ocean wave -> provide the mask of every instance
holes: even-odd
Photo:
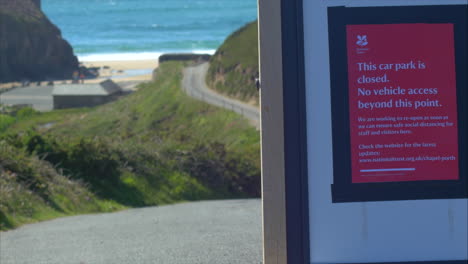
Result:
[[[82,0],[78,1],[66,0],[44,0],[43,7],[44,11],[54,23],[61,29],[63,36],[71,45],[81,61],[157,59],[162,53],[177,52],[214,53],[214,49],[218,48],[226,37],[240,27],[256,18],[257,12],[257,0],[198,0],[194,1],[180,0],[171,1],[155,0]]]
[[[91,54],[78,54],[78,58],[80,62],[103,61],[124,61],[145,60],[149,60],[158,59],[162,55],[166,53],[185,53],[206,54],[210,54],[210,55],[214,54],[216,50],[194,50],[184,51],[179,51],[157,52],[151,52],[129,53],[113,53]]]

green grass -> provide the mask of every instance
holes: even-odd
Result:
[[[10,107],[4,107],[0,105],[0,133],[6,132],[9,127],[10,127],[14,124],[20,121],[26,120],[34,116],[38,116],[40,112],[38,112],[33,109],[29,107],[21,108],[22,109],[17,109]]]
[[[10,115],[0,114],[0,132],[4,131],[9,127],[16,122],[16,119]]]
[[[255,84],[255,79],[258,75],[258,24],[256,21],[246,25],[229,36],[217,51],[211,60],[207,78],[207,83],[214,89],[224,94],[241,100],[248,101],[258,102],[258,93]]]
[[[58,173],[57,171],[51,164],[40,159],[36,156],[30,155],[25,151],[14,147],[3,141],[0,144],[0,230],[9,229],[20,225],[26,223],[49,219],[61,216],[82,213],[114,211],[125,207],[111,200],[99,199],[91,192],[86,187],[86,185],[79,181],[74,181]]]
[[[203,103],[185,95],[180,86],[184,64],[177,62],[161,63],[157,71],[158,78],[153,82],[141,85],[139,91],[112,103],[94,108],[55,111],[41,114],[26,114],[15,123],[9,124],[7,130],[0,138],[6,150],[0,158],[13,156],[13,161],[22,161],[15,166],[0,164],[0,217],[3,228],[11,228],[23,223],[76,213],[110,211],[125,208],[164,204],[205,199],[221,199],[239,197],[260,197],[260,182],[259,133],[242,117],[232,112]],[[46,197],[36,187],[49,182],[57,182],[56,186],[48,184]],[[20,182],[15,174],[27,180]]]

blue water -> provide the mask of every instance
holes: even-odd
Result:
[[[226,37],[235,30],[249,22],[255,20],[257,15],[257,0],[251,0],[43,0],[42,6],[43,10],[48,16],[61,30],[64,38],[70,42],[76,54],[82,59],[100,59],[114,57],[143,58],[166,52],[211,52],[219,47]]]

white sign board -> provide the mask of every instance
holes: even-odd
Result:
[[[271,140],[279,136],[282,152],[273,163],[269,161],[275,148],[263,147],[264,180],[265,236],[265,263],[351,263],[468,263],[468,140],[467,45],[467,4],[465,0],[347,0],[317,0],[277,1],[260,1],[260,47],[261,59],[270,61],[272,43],[265,40],[274,38],[274,34],[281,34],[280,59],[281,65],[268,65],[261,61],[263,146],[272,144]],[[277,174],[268,175],[280,163],[285,183],[283,190],[285,220],[272,220],[274,194],[269,192],[274,181],[282,183]],[[282,108],[281,122],[273,122],[271,114],[277,106]],[[281,30],[275,32],[268,25],[281,19]],[[284,234],[272,235],[274,225],[285,229]],[[273,12],[275,3],[281,10],[278,15]],[[261,9],[269,9],[272,19]],[[274,127],[285,133],[274,134]],[[296,249],[305,246],[309,249],[301,251]],[[307,164],[299,162],[304,156]],[[277,162],[282,154],[284,162]],[[305,191],[300,185],[306,182]],[[307,201],[300,200],[305,194]],[[297,25],[291,17],[298,19]],[[278,98],[283,102],[278,106]]]
[[[455,58],[464,52],[466,61],[466,46],[454,46],[462,37],[455,34],[463,34],[466,43],[466,31],[458,31],[456,12],[448,4],[467,4],[465,1],[304,1],[304,40],[306,90],[310,224],[310,263],[361,263],[468,260],[468,203],[466,198],[455,199],[445,192],[457,192],[457,187],[446,183],[464,180],[461,188],[466,190],[466,166],[459,172],[460,162],[466,162],[466,143],[460,146],[457,133],[461,131],[456,122],[467,119],[457,115],[457,97],[456,74],[462,74],[461,68],[456,71]],[[336,58],[333,53],[338,53],[342,57]],[[427,160],[417,157],[434,157]],[[335,152],[347,152],[346,156]],[[430,195],[440,192],[435,198]]]

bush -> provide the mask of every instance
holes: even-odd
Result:
[[[15,115],[18,119],[25,119],[30,117],[35,116],[39,114],[39,112],[30,107],[24,107],[17,111]]]
[[[88,139],[80,138],[70,142],[58,141],[54,138],[42,136],[32,129],[20,136],[18,135],[7,135],[2,138],[13,146],[22,149],[31,155],[35,155],[48,162],[60,169],[67,175],[74,179],[86,182],[97,195],[106,198],[114,199],[125,204],[136,201],[125,201],[118,198],[125,194],[118,191],[134,192],[136,191],[128,189],[122,190],[125,186],[120,180],[121,173],[120,166],[121,162],[119,152],[110,148],[106,143],[98,139]],[[14,168],[14,171],[20,171],[22,168]],[[29,175],[26,171],[23,175]],[[140,201],[136,202],[141,205]]]
[[[16,122],[16,120],[15,118],[8,115],[0,114],[0,132],[2,132],[6,131],[6,129],[14,123]]]
[[[182,162],[182,166],[183,170],[215,190],[223,190],[227,193],[233,195],[246,195],[250,197],[260,197],[260,170],[253,162],[248,160],[241,155],[233,152],[227,152],[224,144],[216,142],[206,145],[199,145],[187,153],[183,155]]]

